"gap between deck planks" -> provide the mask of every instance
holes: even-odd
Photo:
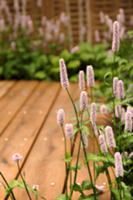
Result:
[[[60,194],[61,192],[64,179],[65,175],[64,168],[64,163],[63,159],[64,155],[64,148],[61,131],[56,122],[56,112],[58,108],[63,107],[66,113],[66,122],[70,122],[71,121],[72,113],[71,113],[73,110],[70,102],[65,91],[63,90],[62,90],[59,95],[44,125],[40,131],[40,134],[23,168],[27,175],[26,178],[28,182],[30,185],[37,184],[39,185],[40,190],[44,196],[46,196],[47,200],[54,200],[56,196]],[[78,182],[80,182],[81,183],[83,179],[87,179],[88,178],[86,168],[83,167],[79,174],[78,178]],[[17,189],[15,193],[18,199],[27,199],[27,194],[23,191],[18,191]],[[79,92],[77,89],[77,85],[73,85],[71,88],[71,94],[73,95],[74,99],[78,97],[79,96]],[[98,181],[98,184],[102,184],[107,181],[105,177],[105,176],[100,177]],[[79,194],[75,193],[73,199],[73,200],[77,200],[78,199],[78,195]],[[101,199],[105,200],[105,196],[101,197]],[[83,154],[81,152],[81,158],[83,158]],[[90,164],[91,169],[93,172],[92,168],[92,164]]]
[[[41,82],[36,89],[32,94],[30,97],[21,108],[21,109],[17,114],[12,122],[6,129],[0,139],[1,144],[0,147],[0,151],[1,155],[0,160],[0,168],[3,172],[9,181],[13,179],[16,176],[17,172],[16,167],[12,161],[11,157],[13,153],[18,152],[19,152],[24,155],[24,159],[26,157],[32,145],[40,127],[45,120],[46,117],[49,112],[56,97],[60,89],[59,84],[54,83],[49,85],[48,83]],[[28,87],[28,82],[22,88],[18,89],[22,92],[24,87],[24,88]],[[0,199],[3,198],[2,192],[0,192]],[[5,138],[7,139],[5,142]]]
[[[35,87],[35,89],[25,101],[23,99],[23,104],[20,105],[17,113],[14,118],[11,122],[6,128],[3,134],[0,139],[0,152],[1,156],[0,161],[0,168],[8,179],[10,181],[17,176],[17,170],[11,159],[12,154],[16,152],[21,153],[24,157],[21,167],[25,171],[27,180],[30,185],[39,184],[41,192],[47,196],[47,200],[53,200],[61,191],[64,178],[63,147],[62,133],[56,123],[56,110],[61,107],[63,107],[67,114],[67,122],[72,117],[69,113],[72,109],[68,98],[64,90],[60,91],[59,84],[46,84],[42,82]],[[27,200],[26,192],[15,190],[16,195],[18,200]],[[77,86],[72,85],[71,92],[73,94],[73,98],[79,96],[79,91],[77,90]],[[83,169],[80,173],[78,180],[79,182],[87,176],[86,169]],[[9,107],[7,107],[11,109],[16,103],[11,103]],[[0,195],[0,199],[3,198],[3,194],[1,190]],[[21,92],[21,86],[17,95],[18,97]],[[74,200],[77,200],[77,196],[75,193]],[[9,98],[10,100],[15,102],[14,98]],[[28,87],[29,82],[27,82],[25,86]],[[100,184],[104,180],[100,178]],[[7,139],[5,142],[5,138]]]
[[[0,134],[1,136],[4,132],[4,131],[8,126],[17,114],[23,105],[27,100],[30,96],[37,85],[37,82],[29,82],[27,86],[27,81],[21,81],[19,82],[14,84],[10,91],[7,90],[6,96],[4,98],[0,99],[0,108],[1,112],[0,119]],[[5,84],[3,87],[5,88]]]
[[[0,81],[0,99],[2,99],[9,91],[14,85],[15,83],[15,81]]]
[[[31,185],[35,184],[39,184],[40,190],[47,198],[47,200],[53,200],[57,195],[61,193],[63,183],[65,174],[64,171],[64,165],[63,158],[64,148],[61,131],[57,125],[56,120],[56,112],[60,107],[65,109],[66,115],[66,119],[69,123],[72,115],[71,103],[70,103],[65,91],[63,90],[62,90],[53,106],[53,107],[40,133],[40,135],[33,148],[24,166],[24,170],[27,174],[26,178],[27,178],[28,183],[32,184]],[[25,193],[26,192],[16,192],[18,199],[21,199],[22,197],[26,199],[27,197]],[[73,97],[77,97],[78,95],[78,90],[74,90],[78,87],[73,85],[71,91],[73,95]]]

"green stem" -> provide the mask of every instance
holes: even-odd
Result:
[[[72,181],[72,170],[70,170],[70,187],[71,189]],[[72,149],[72,139],[70,139],[70,149]],[[70,168],[71,166],[71,160],[70,162]],[[72,155],[71,156],[72,158]]]
[[[0,174],[0,175],[4,181],[7,187],[10,191],[9,194],[10,195],[11,193],[11,197],[13,200],[17,200],[16,199],[12,190],[10,190],[10,185],[9,184],[6,179],[2,173],[1,171]]]
[[[20,176],[22,180],[27,194],[30,200],[32,200],[31,196],[30,195],[29,191],[27,187],[27,185],[23,176],[21,172],[20,165],[19,167],[19,162],[17,162],[17,165]]]
[[[111,196],[111,200],[115,199],[112,197],[114,196],[112,192],[112,183],[110,175],[108,169],[106,169],[106,173],[107,177],[110,190]]]
[[[87,167],[88,172],[92,186],[93,191],[94,195],[94,199],[96,200],[96,189],[94,184],[93,183],[93,179],[91,173],[90,167],[87,159],[87,155],[85,147],[83,142],[82,134],[81,137],[82,139],[81,139],[83,147],[84,157],[85,155],[85,160]]]
[[[120,180],[121,179],[117,178],[117,183],[119,192],[120,198],[120,200],[123,200],[121,190],[121,185]]]
[[[63,126],[61,126],[62,131],[64,140],[64,149],[65,159],[67,154],[66,140],[65,134]],[[65,163],[65,172],[66,174],[69,173],[69,169],[66,162]],[[65,187],[66,195],[67,196],[68,196],[68,192],[67,183],[66,185],[66,189]],[[68,171],[67,169],[68,167]]]
[[[66,88],[67,93],[73,106],[76,117],[77,123],[77,127],[79,130],[79,124],[78,113],[76,107],[72,98],[70,94],[68,89]],[[63,187],[62,192],[64,195],[65,189],[68,181],[69,171],[69,167],[71,166],[68,165],[66,176],[65,178]],[[75,143],[77,138],[77,133],[74,137],[73,144],[71,150],[71,156],[73,156],[74,151],[75,147]]]
[[[76,166],[75,170],[74,181],[73,185],[75,185],[77,177],[78,167],[79,160],[81,147],[81,139],[79,142],[78,152],[77,155]],[[73,191],[73,186],[71,189],[70,195],[70,199],[72,199]]]
[[[113,59],[112,72],[112,91],[113,105],[113,115],[114,121],[113,119],[114,123],[114,129],[116,133],[116,123],[115,110],[115,97],[113,91],[113,79],[114,75],[115,63],[115,55],[114,53]]]
[[[87,160],[87,155],[85,147],[83,140],[82,133],[80,128],[80,124],[78,116],[78,113],[76,107],[72,98],[67,88],[66,90],[73,106],[75,113],[77,121],[77,128],[79,129],[81,141],[83,146],[83,149],[85,160],[87,167],[88,172],[91,182],[94,195],[94,199],[96,200],[96,189],[93,183],[93,181],[90,168]],[[73,146],[74,147],[75,147],[75,142]],[[74,148],[72,149],[74,150]]]
[[[38,194],[35,194],[35,200],[38,200]],[[36,190],[35,190],[36,192],[38,191]]]
[[[74,178],[74,182],[73,185],[75,185],[77,178],[78,166],[80,154],[81,146],[81,139],[79,142],[78,152],[77,157],[76,166]],[[73,192],[73,186],[70,193],[70,200],[72,198]],[[81,113],[81,127],[82,125],[82,121],[83,113]]]

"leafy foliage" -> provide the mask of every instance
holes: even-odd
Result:
[[[58,51],[58,46],[56,43],[54,46],[54,50],[49,44],[46,50],[41,48],[39,45],[40,41],[36,41],[37,47],[33,44],[32,37],[31,39],[22,34],[16,40],[12,41],[8,39],[6,40],[0,40],[0,79],[29,79],[48,80],[52,80],[59,81],[59,66],[58,62],[60,58],[64,58],[66,62],[68,69],[69,77],[71,81],[77,81],[77,74],[80,69],[85,70],[86,65],[93,65],[95,70],[95,74],[96,78],[100,80],[104,80],[104,74],[110,71],[113,61],[113,57],[108,55],[107,51],[109,45],[101,44],[92,45],[88,43],[83,43],[79,45],[79,49],[72,53],[66,49],[61,51],[62,52]],[[123,53],[120,52],[116,59],[116,66],[118,70],[122,77],[128,77],[131,79],[133,75],[133,64],[131,59],[129,63],[126,58],[121,58],[121,54],[123,57]],[[12,43],[13,41],[16,47],[12,48]],[[106,79],[109,75],[106,74]]]

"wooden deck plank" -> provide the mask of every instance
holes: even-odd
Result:
[[[14,87],[10,90],[9,90],[4,98],[0,99],[0,108],[1,112],[0,119],[0,135],[2,135],[4,131],[11,122],[21,107],[30,96],[32,93],[34,89],[38,83],[39,82],[29,82],[27,85],[27,81],[21,81],[14,85]],[[8,87],[9,89],[9,85],[8,83]]]
[[[73,114],[69,112],[73,111],[72,110],[71,104],[67,96],[65,91],[63,90],[60,94],[51,111],[49,114],[48,118],[42,129],[39,137],[35,144],[31,153],[25,165],[23,170],[27,173],[26,179],[30,185],[37,184],[39,185],[40,191],[42,191],[44,195],[45,194],[47,199],[49,200],[53,200],[61,191],[64,179],[64,164],[63,159],[64,147],[62,137],[62,133],[56,122],[56,111],[60,108],[64,108],[64,109],[66,113],[66,121],[70,123],[70,116]],[[16,192],[17,199],[22,199],[22,196],[25,200],[27,197],[25,191],[24,192],[18,191],[20,192]],[[71,88],[71,94],[72,92],[74,98],[78,96],[79,92],[76,85]]]
[[[4,143],[2,142],[0,146],[0,155],[1,153],[0,161],[0,168],[3,172],[9,181],[13,179],[16,176],[17,172],[16,166],[14,164],[11,158],[14,153],[18,152],[24,156],[24,158],[27,158],[27,155],[30,151],[30,149],[33,145],[38,135],[38,131],[42,125],[45,121],[55,99],[60,89],[59,85],[54,83],[49,85],[49,84],[41,82],[39,85],[25,104],[12,122],[1,137],[1,141],[4,141],[4,137],[9,139]],[[2,194],[2,190],[0,193],[0,199],[3,198]]]
[[[8,93],[10,89],[14,86],[15,82],[16,81],[0,81],[0,101],[2,97],[3,98],[7,93],[7,91]]]
[[[64,169],[63,154],[64,156],[64,148],[61,131],[56,122],[56,112],[60,107],[64,109],[67,115],[66,118],[66,122],[70,122],[72,108],[69,100],[65,91],[61,91],[61,92],[50,113],[46,122],[42,128],[40,135],[33,148],[22,170],[27,174],[26,177],[27,182],[32,186],[34,184],[38,184],[41,192],[48,200],[54,200],[55,197],[61,193],[62,188],[65,174]],[[83,180],[88,178],[87,171],[86,167],[82,167],[82,169],[79,173],[77,181],[81,183]],[[16,194],[17,199],[26,199],[27,195],[24,191],[20,191],[16,190],[15,194]],[[71,89],[71,93],[75,99],[79,96],[79,91],[77,90],[77,86],[74,85]],[[108,183],[106,177],[103,175],[99,177],[97,184],[101,185],[104,182]],[[74,193],[73,200],[78,200],[78,193]],[[93,174],[93,166],[91,162],[90,164],[91,170]],[[99,199],[105,200],[105,194]],[[83,153],[81,153],[81,159],[83,163]],[[110,196],[106,196],[108,200]],[[93,147],[89,147],[90,150]],[[107,192],[106,195],[110,195]],[[77,151],[77,146],[75,151]],[[89,145],[93,145],[89,143]]]
[[[37,82],[29,82],[25,83],[25,87],[20,81],[20,87],[17,83],[0,101],[0,106],[2,113],[0,120],[0,128],[2,125],[1,120],[4,112],[1,107],[5,107],[7,112],[9,108],[15,109],[15,99],[17,103],[22,97],[25,93],[23,89],[24,88],[30,88],[29,84],[34,85],[34,90],[30,89],[31,93],[22,103],[18,108],[16,114],[11,117],[9,123],[0,139],[0,168],[9,181],[18,176],[17,175],[17,169],[11,158],[12,154],[18,152],[24,156],[24,159],[21,164],[22,170],[25,171],[27,180],[30,185],[38,184],[42,192],[47,198],[47,200],[53,200],[61,191],[65,175],[63,158],[64,148],[61,131],[56,122],[56,112],[59,107],[64,108],[66,115],[66,122],[70,122],[72,114],[71,112],[72,110],[71,104],[69,100],[65,91],[60,89],[59,84],[52,83],[50,84],[44,82],[37,84]],[[16,198],[18,200],[26,200],[27,198],[25,191],[15,190]],[[78,182],[80,182],[84,179],[88,178],[86,169],[87,168],[83,167],[79,174],[78,178]],[[77,85],[71,85],[71,93],[75,100],[79,96],[79,92],[77,89]],[[104,175],[100,176],[98,182],[99,185],[104,184],[102,183],[107,181]],[[4,197],[2,188],[0,186],[0,200]],[[102,195],[100,199],[101,200],[109,199],[109,196]],[[90,141],[88,150],[92,149],[92,142]],[[73,200],[77,200],[77,193],[75,193],[73,199]],[[92,163],[90,164],[91,170],[93,171]],[[83,161],[83,155],[81,152],[81,158]],[[18,99],[14,98],[14,96],[18,96]],[[6,117],[5,113],[3,118],[7,118]],[[0,88],[2,85],[0,82]],[[8,102],[10,106],[8,108]]]

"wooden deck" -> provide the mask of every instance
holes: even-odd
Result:
[[[15,178],[19,178],[17,173],[17,169],[16,165],[12,162],[12,155],[17,152],[23,155],[24,159],[21,163],[22,171],[24,171],[26,175],[27,182],[31,185],[38,184],[41,192],[46,196],[47,200],[53,200],[61,191],[65,174],[64,172],[63,153],[63,141],[61,132],[59,128],[56,123],[56,112],[58,108],[63,108],[67,114],[67,122],[70,122],[69,118],[71,109],[71,105],[66,94],[64,90],[61,89],[59,84],[55,83],[49,83],[33,81],[20,81],[16,82],[12,81],[1,81],[0,84],[0,169],[6,177],[9,182]],[[21,190],[15,190],[17,200],[26,200],[28,199],[25,192]],[[78,179],[79,183],[83,179],[87,178],[86,173],[86,169],[83,169]],[[72,85],[71,92],[75,98],[79,95],[79,91],[75,89],[75,85]],[[4,199],[2,187],[1,185],[0,190],[0,200]],[[99,179],[99,184],[103,184],[103,181],[106,182],[105,178]],[[108,196],[102,195],[101,199],[106,200]],[[73,199],[77,200],[76,193]]]

